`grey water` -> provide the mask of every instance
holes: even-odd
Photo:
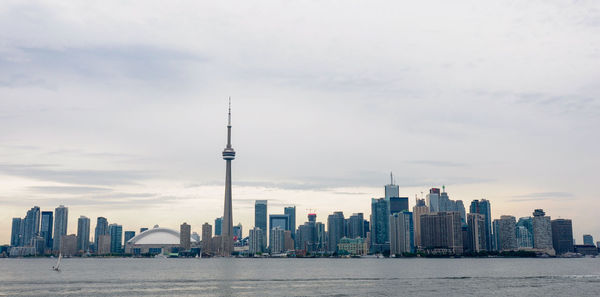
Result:
[[[560,259],[487,258],[483,259],[302,259],[238,259],[232,258],[186,259],[78,258],[63,259],[60,272],[51,271],[55,259],[39,258],[35,259],[0,259],[0,296],[600,296],[600,258]]]

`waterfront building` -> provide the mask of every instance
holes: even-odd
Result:
[[[21,231],[22,219],[20,218],[13,218],[12,221],[11,235],[11,239],[10,243],[11,247],[21,246],[21,241],[22,235]]]
[[[221,236],[222,226],[223,217],[220,217],[215,219],[215,236]]]
[[[148,230],[150,228],[145,227],[141,227],[143,228],[140,228],[140,233],[142,233]]]
[[[423,214],[429,213],[429,209],[426,205],[424,199],[416,199],[416,203],[414,207],[413,208],[413,218],[414,232],[415,236],[414,243],[415,247],[420,247],[421,245],[420,224],[420,216]]]
[[[308,221],[298,227],[298,229],[296,233],[296,237],[295,241],[296,249],[310,253],[314,252],[318,250],[318,245],[316,219],[316,214],[312,213],[308,213]]]
[[[212,238],[212,226],[208,223],[207,222],[202,225],[202,251],[207,254],[210,253],[210,242]]]
[[[371,201],[371,221],[370,225],[371,229],[370,233],[371,239],[371,252],[376,253],[381,253],[385,251],[389,250],[389,205],[388,201],[384,198],[378,198],[380,199],[373,198]]]
[[[32,240],[39,235],[41,214],[39,206],[35,206],[27,211],[26,217],[23,221],[24,226],[23,231],[24,229],[23,236],[23,246],[33,246]]]
[[[60,240],[61,244],[59,250],[62,255],[67,257],[75,255],[78,253],[77,242],[77,237],[74,233],[69,235],[63,235]]]
[[[292,232],[288,230],[285,230],[284,233],[284,250],[287,251],[294,250],[295,246],[295,243],[293,238],[292,237]]]
[[[594,245],[594,240],[592,235],[588,234],[584,234],[583,237],[583,244],[586,245]]]
[[[586,256],[594,256],[594,257],[598,256],[599,252],[597,247],[593,245],[575,245],[574,248],[575,253],[577,253]]]
[[[45,244],[44,250],[52,250],[52,242],[53,220],[53,212],[51,211],[42,211],[41,218],[40,236],[45,239],[44,240]]]
[[[155,227],[139,234],[127,241],[125,245],[125,253],[137,255],[146,254],[165,254],[177,252],[182,249],[181,242],[181,234],[175,230],[156,226]],[[190,237],[191,245],[195,246],[199,243]]]
[[[364,221],[364,217],[363,213],[354,213],[347,219],[348,223],[346,232],[346,236],[349,238],[355,238],[359,237],[361,238],[365,238]]]
[[[353,239],[345,237],[342,237],[337,245],[338,253],[344,255],[364,255],[368,252],[367,246],[366,239],[358,237]]]
[[[180,225],[180,248],[184,251],[189,251],[191,248],[191,226],[185,222],[184,223]]]
[[[105,255],[110,253],[111,243],[111,236],[108,234],[101,234],[103,235],[98,235],[95,242],[96,242],[96,254],[99,255]]]
[[[518,249],[518,246],[516,236],[516,217],[508,215],[502,215],[501,218],[494,221],[496,228],[494,234],[496,238],[496,246],[498,251],[513,251]]]
[[[95,242],[96,250],[99,251],[99,243],[98,241],[101,235],[107,235],[109,231],[108,228],[108,222],[106,218],[104,217],[97,217],[97,223],[95,229],[94,238]]]
[[[557,255],[574,252],[573,237],[572,221],[569,219],[555,219],[551,221],[552,237],[552,245]]]
[[[252,254],[258,254],[264,252],[264,232],[261,228],[257,227],[253,227],[255,228],[249,230],[249,253]]]
[[[395,254],[399,255],[403,253],[410,253],[414,252],[414,235],[413,216],[412,212],[404,211],[399,213],[395,213],[389,217],[390,223],[389,222],[390,230],[390,254]]]
[[[285,231],[287,231],[279,226],[276,226],[270,230],[269,242],[269,246],[271,254],[277,254],[281,253],[285,251]]]
[[[110,243],[110,253],[116,254],[121,253],[122,253],[122,226],[117,224],[111,224],[107,227],[109,227]]]
[[[435,213],[424,214],[420,216],[421,224],[421,233],[422,249],[428,253],[437,254],[454,254],[459,255],[463,253],[462,225],[460,215],[458,212],[433,212]]]
[[[528,249],[533,248],[533,223],[531,217],[521,217],[516,225],[516,230],[517,244],[520,249]]]
[[[343,212],[339,211],[328,216],[327,228],[328,238],[327,244],[329,252],[336,252],[339,241],[344,235],[344,224],[345,222]]]
[[[90,233],[90,219],[84,216],[80,216],[78,220],[77,237],[77,249],[80,253],[84,253],[89,251]]]
[[[493,247],[492,244],[492,228],[491,221],[492,223],[491,216],[491,205],[489,201],[485,199],[479,200],[473,200],[471,204],[469,213],[477,213],[483,215],[485,220],[486,247],[484,248],[488,251],[491,251]]]
[[[37,236],[32,239],[32,247],[34,247],[35,251],[35,255],[41,255],[45,254],[45,249],[46,247],[45,240],[44,238],[40,236]]]
[[[533,216],[532,223],[533,229],[534,249],[553,250],[552,240],[552,236],[551,217],[545,216],[545,212],[541,209],[537,209],[533,212]]]
[[[131,239],[131,238],[135,237],[136,233],[135,231],[125,231],[124,234],[124,241],[125,243]]]
[[[426,200],[428,208],[429,208],[430,212],[439,212],[440,210],[440,205],[439,201],[440,197],[440,189],[438,188],[431,188],[429,192],[430,193],[426,195]]]
[[[294,206],[289,206],[284,208],[284,214],[285,214],[289,216],[289,225],[287,230],[291,232],[292,239],[293,238],[295,238],[296,222],[296,207]]]
[[[58,206],[60,207],[55,208],[54,217],[55,215],[54,222],[53,249],[57,251],[60,250],[61,245],[60,241],[62,240],[62,236],[67,234],[68,218],[68,208],[62,205]]]
[[[469,213],[467,216],[467,227],[466,238],[462,239],[466,242],[465,248],[465,252],[473,252],[477,253],[482,251],[486,251],[486,239],[485,216],[477,213]]]

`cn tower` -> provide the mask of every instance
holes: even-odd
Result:
[[[233,251],[233,231],[232,208],[232,196],[231,173],[231,161],[235,159],[235,152],[231,145],[231,100],[229,97],[229,106],[227,132],[227,145],[222,154],[224,160],[226,160],[226,177],[225,186],[224,209],[221,238],[221,256],[230,256]]]

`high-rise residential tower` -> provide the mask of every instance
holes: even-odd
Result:
[[[462,226],[460,214],[457,212],[434,212],[421,215],[420,219],[421,225],[421,243],[424,250],[431,253],[447,253],[459,255],[463,253],[463,249]]]
[[[265,231],[267,230],[267,205],[268,201],[266,200],[256,200],[255,203],[255,227],[257,227]]]
[[[90,219],[84,216],[80,216],[78,220],[77,237],[77,250],[79,251],[86,252],[89,250],[90,234]]]
[[[180,225],[180,246],[182,250],[186,251],[190,250],[191,246],[191,226],[188,224],[184,222],[184,223]]]
[[[399,213],[395,213],[389,217],[390,221],[390,254],[394,254],[411,253],[414,251],[414,234],[413,217],[412,212],[404,211]]]
[[[12,221],[11,239],[10,244],[12,246],[20,246],[21,244],[21,239],[22,235],[20,231],[21,229],[22,219],[20,218],[13,218]]]
[[[496,246],[498,251],[512,251],[518,249],[518,245],[516,237],[516,220],[514,216],[504,215],[499,219],[495,221],[497,227],[495,231],[496,242],[497,240]]]
[[[68,208],[62,205],[61,205],[55,209],[54,233],[53,240],[53,250],[58,251],[60,250],[62,237],[67,234],[68,216]]]
[[[32,240],[39,235],[41,214],[39,206],[35,206],[28,211],[24,220],[23,245],[26,246],[32,246],[33,244]]]
[[[107,227],[109,227],[110,243],[110,253],[121,253],[122,251],[122,226],[117,224],[111,224]]]
[[[221,233],[222,239],[221,244],[222,244],[221,248],[222,256],[230,256],[233,251],[233,230],[232,207],[232,194],[231,165],[231,161],[235,159],[236,154],[231,144],[231,101],[229,101],[228,123],[227,128],[227,145],[222,154],[224,160],[226,160],[226,172],[225,187],[224,208],[224,212]]]
[[[539,249],[544,249],[549,250],[553,249],[552,236],[551,218],[549,216],[545,216],[545,212],[541,209],[536,209],[533,213],[533,221],[532,219],[533,230],[534,248]]]
[[[51,211],[42,211],[41,221],[40,234],[41,237],[44,238],[45,245],[44,249],[51,250],[52,248],[52,241],[53,219],[53,212]]]
[[[469,213],[476,213],[484,215],[485,221],[486,245],[486,250],[491,252],[492,248],[492,228],[491,221],[492,223],[491,216],[491,206],[489,201],[485,199],[479,200],[473,200],[471,204]]]
[[[108,233],[108,222],[106,218],[104,217],[98,217],[96,227],[95,226],[94,240],[96,248],[96,251],[98,251],[99,244],[99,240],[100,236],[109,234]]]
[[[381,253],[385,251],[389,250],[389,205],[388,201],[384,198],[380,198],[378,199],[372,198],[371,205],[371,225],[370,223],[371,231],[370,235],[371,245],[371,252],[376,253]]]
[[[429,213],[429,209],[426,205],[424,199],[416,199],[416,203],[414,207],[413,208],[413,215],[414,237],[415,235],[414,243],[415,247],[420,247],[421,245],[420,222],[420,216],[423,214]]]
[[[328,241],[327,241],[329,252],[336,252],[339,241],[345,235],[344,224],[345,221],[343,212],[339,211],[332,214],[328,216],[327,227]]]

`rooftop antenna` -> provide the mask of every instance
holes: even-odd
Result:
[[[228,117],[228,126],[231,126],[231,98],[229,95],[229,102]]]
[[[443,192],[447,192],[445,190],[445,185],[442,186]]]

